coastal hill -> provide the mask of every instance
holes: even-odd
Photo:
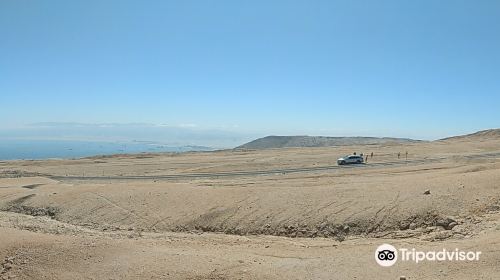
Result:
[[[393,138],[385,137],[381,138],[375,137],[336,137],[314,136],[269,136],[260,138],[240,146],[235,149],[268,149],[279,148],[302,147],[323,147],[336,146],[359,145],[381,144],[392,143],[402,143],[421,142],[417,140],[402,138]]]
[[[500,138],[500,129],[487,129],[489,130],[484,130],[469,134],[445,138],[440,140],[446,141],[449,140],[471,140],[484,139],[489,138],[487,139],[494,138]]]

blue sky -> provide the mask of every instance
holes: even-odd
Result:
[[[500,1],[404,1],[55,1],[29,1],[5,0],[0,2],[0,129],[30,128],[28,124],[42,122],[108,123],[148,123],[201,129],[224,130],[258,135],[282,134],[394,136],[432,139],[500,126]]]

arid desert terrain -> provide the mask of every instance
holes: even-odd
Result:
[[[151,154],[104,156],[72,160],[0,161],[0,279],[360,279],[431,279],[500,279],[500,136],[499,131],[430,142],[388,143],[331,147],[220,151],[176,154]],[[374,250],[383,243],[423,250],[459,249],[481,251],[481,259],[476,262],[402,262],[385,269],[375,262]],[[371,155],[365,165],[337,166],[337,158],[354,152]]]

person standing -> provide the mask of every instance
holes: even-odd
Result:
[[[398,152],[398,159],[400,159],[401,154],[402,153]]]

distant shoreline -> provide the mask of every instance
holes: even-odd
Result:
[[[33,160],[56,159],[73,159],[133,154],[164,153],[178,153],[204,151],[212,151],[217,149],[209,147],[195,146],[170,146],[158,143],[146,142],[113,142],[91,141],[65,140],[0,140],[0,160],[4,161],[9,160]]]

